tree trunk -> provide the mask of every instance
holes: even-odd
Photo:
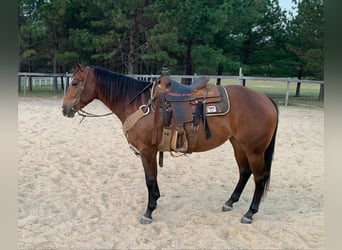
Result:
[[[129,49],[127,59],[127,73],[129,74],[133,74],[134,70],[134,34],[133,29],[132,27],[130,31],[129,42]]]
[[[33,76],[29,76],[29,91],[32,92],[33,90],[32,77]]]
[[[64,90],[64,76],[61,76],[61,89]]]
[[[296,90],[295,97],[300,97],[300,92],[301,82],[297,82]]]
[[[218,66],[217,74],[220,75],[222,75],[223,71],[223,65],[220,63]],[[217,78],[217,80],[216,85],[220,85],[221,83],[221,78]]]
[[[131,25],[129,32],[129,41],[128,50],[129,50],[127,54],[127,73],[129,74],[133,74],[134,70],[134,54],[135,46],[134,41],[136,33],[134,24],[136,23],[135,18],[137,17],[133,16],[132,18],[134,19],[133,24],[134,25]]]
[[[297,82],[296,92],[294,97],[300,97],[300,92],[301,82]],[[298,72],[298,80],[301,80],[302,79],[303,71],[304,70],[302,65],[301,67],[300,65],[300,68]]]
[[[57,50],[54,51],[53,64],[53,73],[56,74],[57,62]],[[53,92],[55,95],[58,91],[57,76],[54,76],[53,79]]]
[[[132,60],[128,59],[127,69],[127,73],[129,74],[133,74],[134,70],[134,68]]]
[[[192,41],[188,41],[187,46],[186,53],[184,59],[183,71],[185,75],[193,75],[193,68],[191,56],[192,48]],[[192,79],[190,78],[182,78],[181,81],[184,84],[189,85],[192,83]]]

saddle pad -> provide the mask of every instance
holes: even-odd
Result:
[[[230,104],[229,97],[228,93],[226,89],[220,85],[218,85],[216,86],[220,93],[220,97],[222,98],[207,98],[206,103],[206,114],[207,116],[224,115],[228,113],[230,109]]]

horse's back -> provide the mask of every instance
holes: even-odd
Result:
[[[242,115],[246,118],[250,119],[259,118],[259,120],[263,118],[267,120],[268,119],[273,119],[277,117],[277,109],[275,105],[269,97],[264,94],[257,92],[254,90],[238,85],[227,85],[226,88],[229,95],[231,107],[231,113],[236,113]]]

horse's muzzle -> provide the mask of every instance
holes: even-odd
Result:
[[[76,112],[73,108],[73,105],[63,105],[62,107],[62,111],[63,115],[67,117],[72,118],[74,117]]]

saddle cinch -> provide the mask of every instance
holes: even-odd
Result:
[[[171,152],[171,151],[183,153],[192,153],[196,145],[198,136],[198,129],[201,121],[204,127],[207,140],[211,135],[209,125],[207,121],[207,116],[220,115],[226,114],[229,110],[229,102],[227,90],[219,85],[209,84],[209,77],[199,77],[190,85],[185,85],[177,82],[164,75],[159,78],[159,83],[155,89],[157,100],[157,105],[155,115],[155,121],[162,123],[162,131],[161,140],[158,146],[158,150],[162,152],[166,151]],[[192,122],[192,129],[186,134],[185,125]],[[152,140],[156,142],[156,134]]]

